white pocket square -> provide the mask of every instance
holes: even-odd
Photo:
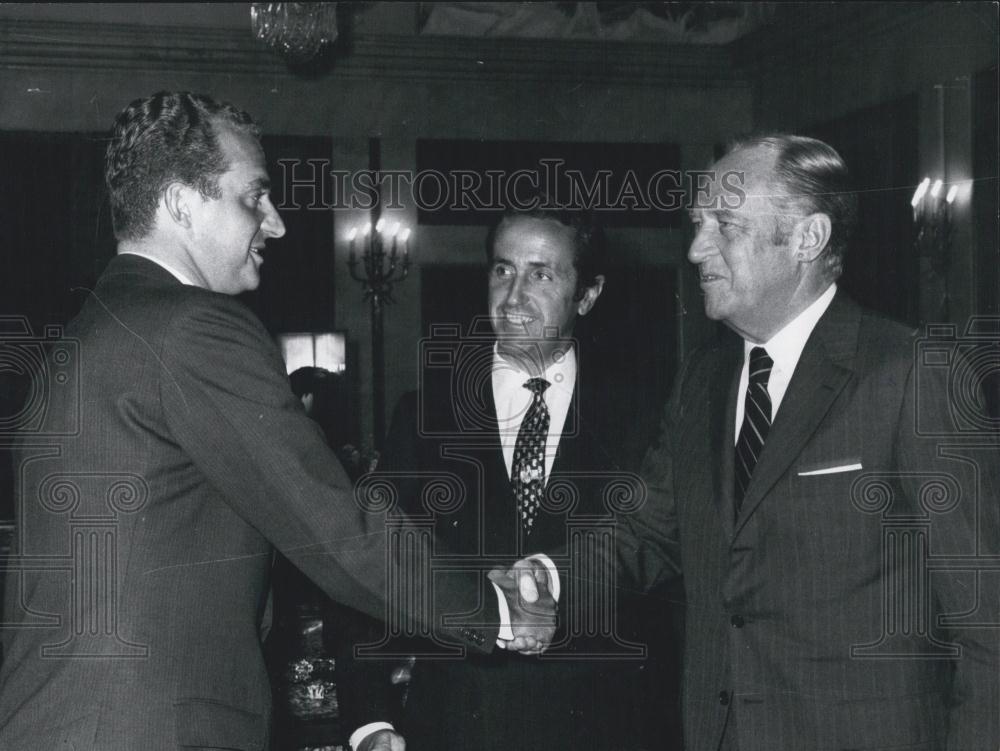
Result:
[[[813,470],[809,471],[799,472],[797,476],[814,476],[857,471],[862,469],[862,463],[851,463],[853,464],[840,465]]]

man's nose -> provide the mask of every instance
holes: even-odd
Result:
[[[690,262],[696,264],[700,264],[710,256],[718,251],[714,240],[708,233],[703,230],[699,230],[696,234],[688,250],[687,257]]]
[[[260,227],[268,238],[281,238],[285,233],[285,226],[277,210],[268,198],[264,208],[264,219]]]
[[[524,283],[520,275],[514,275],[509,282],[505,301],[508,306],[517,306],[521,301],[524,289]]]

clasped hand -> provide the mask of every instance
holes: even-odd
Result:
[[[537,561],[528,559],[519,561],[509,570],[494,569],[488,573],[489,579],[501,589],[507,601],[514,638],[501,644],[503,648],[529,655],[541,654],[551,643],[555,633],[557,604],[550,590],[549,575],[544,565]]]

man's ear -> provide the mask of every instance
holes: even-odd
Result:
[[[594,284],[585,288],[583,296],[577,303],[577,313],[581,316],[586,315],[591,309],[602,292],[605,281],[605,276],[596,274]]]
[[[829,216],[824,213],[814,213],[798,221],[793,231],[792,237],[794,258],[798,261],[810,263],[816,260],[828,246],[832,230],[831,222]]]
[[[162,203],[168,215],[174,223],[186,229],[190,229],[192,221],[191,208],[191,201],[197,191],[179,182],[174,181],[167,185],[162,194]]]

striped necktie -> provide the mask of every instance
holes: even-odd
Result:
[[[749,377],[745,398],[745,405],[743,422],[736,444],[735,467],[735,512],[738,517],[745,494],[771,425],[771,400],[767,389],[773,361],[762,347],[755,347],[750,350]]]

